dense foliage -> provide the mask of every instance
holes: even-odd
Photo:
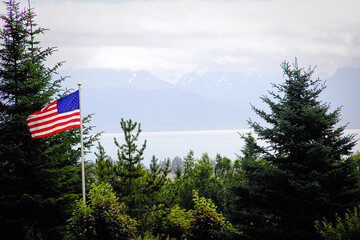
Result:
[[[345,240],[360,239],[360,216],[358,212],[359,207],[354,207],[352,211],[348,210],[345,213],[342,219],[336,212],[334,218],[330,222],[325,216],[321,221],[319,220],[315,221],[315,228],[317,232],[323,239],[330,240],[336,239],[341,240]],[[350,156],[347,160],[354,162],[356,166],[357,172],[359,175],[359,170],[358,166],[360,159],[360,152],[358,152]]]
[[[233,183],[230,189],[232,196],[231,207],[234,213],[231,218],[234,223],[239,224],[250,237],[257,239],[314,239],[316,235],[313,224],[315,220],[325,217],[330,217],[335,212],[343,212],[348,208],[354,206],[359,200],[358,175],[353,161],[345,160],[341,157],[349,155],[355,143],[353,135],[343,136],[344,126],[336,126],[340,119],[340,108],[330,113],[330,105],[318,100],[319,94],[324,90],[325,86],[321,85],[320,80],[312,80],[313,68],[307,71],[298,67],[296,62],[293,67],[285,61],[282,65],[286,79],[284,83],[272,86],[277,90],[269,92],[272,98],[265,96],[261,99],[269,106],[270,114],[253,106],[254,111],[267,123],[266,127],[262,126],[258,122],[248,121],[260,140],[265,141],[266,146],[259,147],[250,136],[245,136],[247,147],[242,165],[245,175],[245,182]]]
[[[360,216],[358,212],[358,208],[354,207],[353,211],[348,210],[344,215],[344,218],[342,218],[335,213],[335,223],[330,222],[325,218],[320,222],[315,220],[315,227],[320,236],[324,239],[329,240],[345,240],[360,239]]]
[[[44,33],[44,29],[37,26],[34,22],[35,15],[32,9],[21,11],[18,3],[11,1],[6,2],[7,14],[1,16],[3,27],[0,32],[1,47],[0,52],[0,230],[3,236],[12,236],[11,239],[23,239],[35,237],[49,239],[62,239],[65,223],[71,212],[70,206],[81,192],[80,166],[78,164],[80,154],[76,147],[80,140],[79,129],[73,130],[43,139],[32,140],[26,120],[28,116],[49,104],[59,93],[62,78],[53,80],[60,63],[51,68],[45,65],[46,59],[54,52],[55,48],[40,48],[37,36]],[[88,149],[91,144],[92,139],[86,139],[85,145]],[[89,131],[89,128],[85,128],[85,133]],[[83,121],[88,122],[89,118]]]
[[[97,239],[129,239],[135,237],[136,228],[137,222],[125,214],[125,207],[124,203],[119,203],[118,199],[115,195],[110,184],[101,183],[101,184],[92,186],[87,196],[86,206],[81,199],[77,201],[71,218],[68,220],[67,231],[67,235],[68,239],[78,240]]]
[[[225,218],[222,214],[217,212],[216,207],[212,201],[203,197],[199,197],[197,192],[193,191],[194,209],[190,211],[192,219],[190,230],[191,228],[191,234],[190,239],[226,239],[238,237],[239,234],[233,227]]]

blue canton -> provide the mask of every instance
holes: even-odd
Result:
[[[74,92],[62,98],[58,99],[57,104],[58,114],[59,114],[72,111],[79,109],[79,91]]]

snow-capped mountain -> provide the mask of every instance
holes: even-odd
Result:
[[[256,101],[261,95],[266,93],[266,89],[263,87],[271,87],[270,83],[280,81],[282,76],[268,76],[264,77],[257,74],[247,74],[239,72],[209,72],[201,74],[194,72],[182,76],[177,83],[176,86],[180,88],[206,97],[223,101],[243,102]]]
[[[82,82],[83,88],[112,88],[117,87],[121,88],[138,89],[146,90],[157,89],[161,89],[172,88],[173,85],[165,81],[161,80],[148,72],[142,70],[136,71],[126,70],[122,70],[118,71],[110,69],[78,69],[74,70],[66,71],[61,71],[59,75],[65,76],[69,76],[65,84],[68,87],[73,87],[75,82]]]

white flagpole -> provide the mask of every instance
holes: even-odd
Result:
[[[80,120],[81,144],[81,149],[82,167],[82,188],[83,200],[84,204],[86,204],[86,200],[85,183],[85,163],[84,159],[83,142],[83,129],[82,122],[81,105],[81,83],[78,83],[79,89],[79,104],[80,116]]]

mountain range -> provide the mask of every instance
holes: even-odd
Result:
[[[121,132],[120,125],[120,118],[130,119],[141,123],[143,131],[171,131],[194,130],[212,130],[239,129],[248,128],[247,120],[252,119],[262,122],[251,109],[251,104],[261,109],[267,110],[267,106],[261,101],[260,97],[272,89],[271,83],[281,83],[283,79],[282,75],[272,75],[262,76],[255,74],[247,74],[239,72],[210,72],[202,73],[192,72],[184,75],[175,83],[171,83],[158,78],[150,73],[142,70],[138,71],[124,70],[119,71],[107,69],[78,69],[58,72],[62,76],[69,76],[62,86],[66,88],[77,88],[77,82],[82,82],[82,109],[84,115],[94,113],[91,124],[97,127],[94,131]],[[327,87],[320,95],[321,100],[331,104],[332,110],[342,106],[340,124],[348,124],[348,128],[360,128],[360,112],[357,105],[360,101],[360,68],[339,69],[333,76],[323,80]]]

